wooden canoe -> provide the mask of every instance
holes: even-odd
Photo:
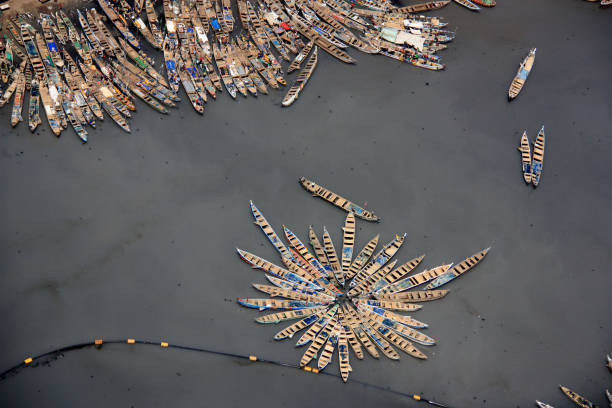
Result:
[[[282,101],[282,106],[287,107],[294,103],[298,98],[300,93],[304,87],[307,83],[315,69],[318,61],[318,48],[316,45],[310,57],[305,66],[300,72],[297,77],[293,85],[289,90],[285,96]]]
[[[473,11],[478,11],[481,9],[477,5],[473,3],[469,0],[453,0],[457,3]]]
[[[342,379],[345,383],[347,381],[349,376],[349,372],[352,371],[349,360],[349,345],[348,336],[346,331],[344,327],[339,324],[338,345],[338,350],[339,366]]]
[[[320,263],[328,273],[328,277],[333,277],[333,274],[331,274],[331,268],[324,249],[313,228],[309,225],[309,240],[314,252],[316,257]]]
[[[254,205],[253,201],[250,201],[250,206],[252,214],[255,220],[255,225],[258,225],[264,233],[268,239],[275,247],[278,251],[282,257],[292,260],[293,258],[284,244],[279,238],[259,209]]]
[[[406,237],[405,233],[402,235],[396,235],[396,237],[381,249],[357,274],[350,283],[350,286],[353,287],[357,285],[380,269],[395,255],[402,245]]]
[[[491,247],[489,247],[469,257],[463,261],[456,265],[447,272],[441,275],[427,285],[424,289],[427,290],[435,289],[451,281],[460,276],[471,269],[479,263],[487,254]]]
[[[324,249],[328,259],[331,269],[336,281],[342,286],[344,286],[345,281],[343,272],[338,259],[336,251],[329,233],[324,226],[323,241]]]
[[[24,95],[25,95],[25,77],[23,73],[20,73],[16,79],[17,84],[14,96],[13,107],[11,115],[11,123],[12,127],[14,127],[23,120],[22,115]]]
[[[323,325],[318,331],[312,335],[312,342],[305,352],[300,361],[300,367],[303,367],[309,364],[309,363],[327,341],[335,328],[337,324],[337,318],[333,317],[328,323]],[[309,329],[309,332],[316,327],[317,322],[314,326]]]
[[[305,47],[301,49],[289,66],[287,70],[287,74],[288,73],[292,72],[300,68],[301,66],[302,61],[305,60],[314,45],[314,41],[310,40],[306,45]]]
[[[394,283],[410,273],[419,265],[424,258],[425,255],[421,255],[401,265],[397,268],[384,276],[377,282],[375,282],[371,289],[372,292],[375,292],[382,288],[386,286]]]
[[[356,337],[361,343],[369,354],[374,358],[378,359],[380,355],[379,355],[378,351],[375,346],[367,335],[361,326],[358,318],[356,313],[353,308],[348,305],[349,304],[344,304],[342,310],[343,316],[348,325],[353,331]]]
[[[436,343],[434,339],[412,328],[402,324],[398,324],[397,322],[380,315],[362,306],[358,307],[358,311],[368,318],[373,320],[393,330],[404,337],[408,338],[410,340],[421,344],[430,346]]]
[[[532,173],[532,183],[534,187],[537,187],[539,184],[543,167],[544,152],[545,146],[545,134],[544,127],[543,125],[537,136],[533,146]]]
[[[488,7],[494,7],[496,4],[496,0],[469,0],[476,4],[481,6]]]
[[[342,308],[338,310],[339,319],[339,323],[343,329],[346,335],[347,340],[356,357],[359,359],[363,359],[364,357],[363,350],[360,344],[354,331],[350,326],[348,320],[344,313]]]
[[[352,301],[357,305],[361,303],[371,306],[380,307],[386,309],[400,311],[416,311],[421,309],[420,305],[402,301],[388,300],[381,300],[361,299],[357,298]]]
[[[325,315],[321,316],[307,332],[303,334],[299,340],[297,341],[296,346],[301,346],[306,344],[314,339],[319,331],[324,327],[332,320],[336,313],[340,305],[336,304],[329,309]]]
[[[573,403],[582,408],[594,408],[595,406],[593,403],[566,387],[561,385],[560,388],[562,391]]]
[[[448,272],[452,265],[453,264],[445,264],[419,273],[396,282],[390,285],[378,289],[375,293],[381,295],[388,294],[392,294],[405,291],[430,281]]]
[[[341,208],[348,212],[353,212],[356,216],[365,220],[379,222],[380,218],[370,211],[366,210],[350,201],[315,183],[314,182],[303,177],[300,177],[299,181],[302,186],[314,196],[320,197],[336,206]]]
[[[419,291],[411,291],[393,294],[375,295],[376,299],[382,302],[390,301],[392,302],[396,301],[401,302],[418,302],[431,301],[439,299],[447,295],[449,291],[447,290],[423,290]],[[381,303],[382,306],[386,303]]]
[[[536,48],[532,48],[524,59],[521,63],[517,72],[511,83],[508,93],[508,99],[512,100],[518,96],[522,89],[532,69],[535,60],[536,52]]]
[[[381,278],[392,270],[397,262],[397,259],[387,264],[376,272],[367,278],[362,280],[362,281],[347,292],[348,297],[356,296],[360,294],[364,294],[369,293],[371,286]]]
[[[422,3],[400,7],[396,10],[404,14],[413,13],[418,13],[442,8],[446,6],[450,3],[450,0],[443,0],[439,1],[434,1]]]
[[[343,229],[343,244],[341,256],[342,264],[342,271],[345,276],[348,272],[351,265],[354,246],[355,236],[355,215],[350,211],[347,215]]]
[[[277,324],[284,321],[292,320],[300,318],[304,318],[324,310],[325,306],[319,306],[317,307],[287,311],[283,311],[269,314],[256,318],[255,321],[262,324]]]
[[[32,81],[30,92],[29,103],[29,127],[31,132],[34,132],[37,127],[42,123],[40,116],[40,101],[39,82],[35,77]]]
[[[379,235],[377,235],[369,241],[359,253],[355,258],[350,267],[346,275],[346,279],[349,280],[353,278],[369,260],[377,245],[379,239]]]
[[[401,315],[381,308],[369,306],[360,303],[359,308],[366,310],[395,321],[395,322],[414,328],[427,328],[428,324],[419,321],[408,316]]]
[[[532,172],[531,167],[532,161],[530,144],[527,136],[527,132],[525,130],[521,136],[520,145],[517,149],[521,152],[522,168],[523,173],[525,182],[528,184],[532,181]]]
[[[259,309],[261,311],[271,309],[276,309],[289,310],[310,308],[324,305],[318,302],[313,302],[290,300],[264,299],[242,298],[238,298],[237,300],[239,304],[246,307]]]

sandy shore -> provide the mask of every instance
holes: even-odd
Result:
[[[412,316],[431,325],[425,332],[439,341],[435,347],[422,347],[430,359],[419,362],[403,354],[400,362],[351,359],[354,378],[411,393],[420,393],[454,407],[531,407],[536,398],[557,406],[570,406],[556,387],[563,383],[605,407],[604,390],[612,379],[604,364],[605,353],[612,352],[610,249],[612,241],[610,162],[612,158],[609,72],[612,62],[610,11],[583,1],[515,0],[475,14],[453,3],[435,14],[446,17],[458,37],[442,55],[448,69],[429,73],[383,57],[350,52],[359,60],[355,66],[342,65],[325,54],[299,100],[290,109],[281,109],[282,90],[263,97],[232,100],[224,93],[199,116],[183,100],[181,108],[164,117],[139,103],[129,136],[107,119],[90,133],[90,143],[83,146],[69,129],[57,140],[45,124],[33,136],[24,124],[9,129],[10,107],[0,110],[0,225],[0,313],[4,319],[0,340],[0,369],[50,349],[95,338],[135,338],[198,345],[297,363],[303,351],[290,342],[275,342],[272,337],[279,327],[262,326],[252,321],[259,313],[236,305],[235,297],[257,296],[251,282],[265,283],[264,275],[247,267],[234,253],[237,246],[278,262],[275,251],[252,222],[247,202],[252,198],[278,231],[283,223],[305,239],[308,225],[328,228],[338,248],[344,213],[306,194],[297,182],[299,176],[309,177],[374,210],[383,220],[381,224],[358,223],[357,247],[379,232],[386,243],[397,233],[408,232],[407,242],[397,255],[401,262],[425,253],[424,267],[457,261],[489,245],[493,247],[483,264],[449,285],[449,297],[426,305]],[[0,407],[58,406],[231,406],[424,406],[416,402],[332,378],[234,360],[163,349],[106,346],[101,350],[79,351],[0,383]],[[548,132],[542,185],[536,190],[523,184],[517,147],[524,128],[532,138],[543,123]],[[521,95],[510,104],[504,95],[521,59],[531,46],[539,48],[534,69]],[[336,356],[327,370],[338,371]]]

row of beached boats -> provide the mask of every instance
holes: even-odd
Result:
[[[297,321],[275,333],[274,340],[290,339],[302,332],[295,345],[306,347],[299,365],[308,370],[323,370],[337,353],[341,378],[346,382],[352,369],[350,363],[350,350],[360,360],[367,353],[376,359],[382,354],[393,360],[401,359],[397,349],[415,358],[426,359],[427,355],[415,345],[432,346],[437,341],[423,332],[429,325],[400,312],[418,312],[422,307],[421,302],[437,300],[447,295],[448,291],[440,288],[473,268],[485,257],[489,249],[482,250],[455,265],[445,264],[414,273],[424,258],[423,254],[396,267],[398,260],[392,260],[404,243],[406,234],[398,235],[376,252],[379,236],[375,236],[357,253],[355,249],[356,216],[366,216],[342,198],[335,199],[330,193],[305,179],[301,179],[302,186],[307,182],[309,190],[348,211],[342,231],[342,245],[337,252],[328,230],[324,226],[322,236],[318,236],[311,225],[308,234],[311,250],[287,227],[283,226],[284,241],[278,236],[261,211],[251,201],[250,206],[254,220],[279,253],[281,261],[278,265],[242,249],[237,249],[239,256],[252,267],[263,271],[269,284],[254,283],[253,287],[271,298],[239,298],[238,303],[243,306],[273,313],[256,318],[256,322],[263,324],[275,324],[293,320]],[[316,357],[316,367],[308,366]]]
[[[21,122],[25,96],[29,92],[28,113],[29,128],[34,131],[41,122],[40,103],[52,131],[59,136],[70,124],[82,141],[87,141],[87,127],[104,118],[104,112],[125,131],[130,132],[129,120],[132,116],[137,98],[164,115],[180,101],[178,94],[182,86],[194,110],[203,114],[206,102],[225,89],[231,97],[266,94],[270,88],[277,89],[288,84],[280,60],[289,63],[287,73],[300,70],[282,101],[282,106],[288,106],[295,102],[314,71],[321,50],[348,64],[356,61],[347,51],[349,47],[371,54],[380,54],[426,69],[439,70],[444,68],[437,54],[455,35],[444,29],[446,23],[442,18],[422,16],[414,13],[438,9],[448,4],[448,0],[398,7],[385,0],[268,0],[262,1],[236,0],[241,31],[233,14],[231,0],[165,0],[156,5],[154,0],[98,0],[98,8],[40,14],[36,22],[27,15],[9,19],[6,26],[8,32],[0,46],[0,78],[6,87],[0,95],[0,105],[7,104],[13,96],[12,126]],[[156,71],[151,55],[144,51],[148,46],[163,53],[165,73]]]

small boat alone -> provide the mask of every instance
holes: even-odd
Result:
[[[560,388],[565,395],[573,402],[578,406],[582,408],[594,408],[595,406],[593,403],[576,393],[564,386],[560,386]]]
[[[539,184],[543,166],[544,151],[545,145],[545,136],[544,127],[543,125],[534,143],[533,149],[532,168],[532,183],[536,188]]]
[[[478,6],[469,0],[453,0],[457,3],[473,11],[478,11],[481,9]]]
[[[343,209],[348,212],[353,212],[356,216],[365,220],[379,222],[380,218],[370,211],[366,210],[350,201],[334,193],[326,188],[315,183],[314,182],[303,177],[300,177],[299,182],[304,188],[314,196],[318,196],[338,207]]]
[[[536,404],[539,408],[554,408],[554,407],[550,405],[537,400],[536,401],[535,400]]]
[[[508,93],[508,99],[512,100],[518,96],[524,85],[529,75],[534,63],[535,59],[536,52],[536,48],[532,48],[528,54],[525,58],[521,63],[517,72],[510,86]]]
[[[522,160],[522,168],[525,182],[528,184],[531,183],[532,178],[531,167],[531,161],[532,163],[531,154],[531,150],[526,130],[521,137],[520,145],[517,149],[521,152]]]

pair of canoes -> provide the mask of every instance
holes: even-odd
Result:
[[[522,166],[524,179],[527,184],[532,183],[536,188],[539,184],[543,166],[544,151],[545,143],[545,136],[544,127],[543,125],[533,145],[533,154],[532,154],[526,130],[521,137],[520,145],[517,149],[521,152],[522,158]]]

